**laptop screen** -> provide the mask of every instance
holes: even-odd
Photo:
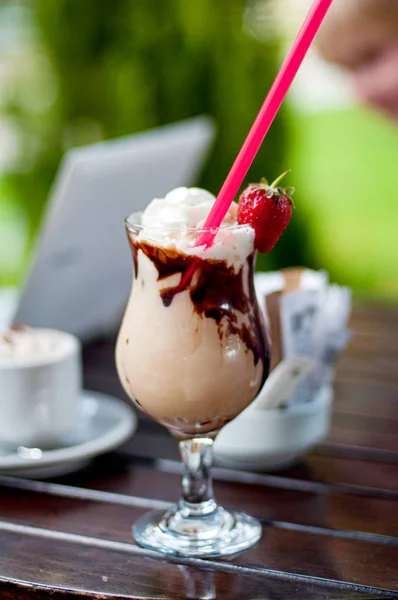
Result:
[[[83,340],[115,331],[118,327],[132,285],[132,262],[124,228],[124,219],[131,213],[144,208],[153,197],[162,197],[174,187],[194,184],[214,137],[214,125],[206,116],[193,119],[120,139],[73,150],[65,155],[52,191],[28,278],[20,296],[14,320],[36,327],[56,328],[75,334]]]

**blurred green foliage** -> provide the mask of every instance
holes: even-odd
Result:
[[[250,35],[245,19],[246,0],[72,0],[36,0],[29,6],[36,31],[36,77],[32,76],[30,90],[25,88],[24,95],[47,93],[47,101],[40,111],[31,111],[25,98],[16,95],[9,100],[8,111],[26,137],[26,151],[29,155],[29,168],[6,175],[2,182],[28,213],[31,235],[35,233],[50,186],[63,152],[70,147],[128,134],[203,113],[214,116],[220,134],[199,184],[217,193],[274,78],[279,60],[279,47],[274,38],[267,44]],[[250,180],[255,181],[264,175],[273,179],[283,168],[286,139],[284,118],[279,118],[272,128],[250,172]],[[305,246],[302,242],[300,216],[295,215],[293,225],[275,250],[260,265],[268,268],[306,262]],[[27,158],[22,154],[20,164]]]
[[[398,141],[397,128],[376,112],[356,107],[343,110],[313,114],[297,114],[290,124],[289,162],[294,170],[301,215],[308,225],[311,260],[308,264],[315,268],[327,268],[332,280],[353,287],[359,297],[371,297],[380,301],[398,304],[398,246],[395,242],[398,218],[398,207],[395,191],[398,186]]]

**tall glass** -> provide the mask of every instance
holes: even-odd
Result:
[[[134,263],[134,279],[132,291],[117,341],[116,358],[118,373],[124,389],[137,406],[170,431],[178,441],[184,468],[181,497],[178,504],[164,513],[160,511],[147,514],[133,525],[133,535],[138,544],[161,552],[187,556],[217,556],[234,553],[252,546],[261,536],[260,522],[244,513],[226,510],[218,505],[213,495],[211,478],[212,446],[218,431],[250,404],[262,386],[269,372],[269,343],[254,291],[253,276],[255,257],[253,242],[249,235],[249,250],[236,268],[236,256],[231,258],[234,237],[241,226],[235,224],[224,227],[223,236],[229,244],[219,244],[216,254],[198,249],[199,257],[176,249],[172,239],[182,231],[158,228],[146,228],[141,225],[141,214],[134,214],[126,220],[126,228]],[[183,230],[193,245],[203,230]],[[194,260],[196,269],[190,282],[183,277]]]

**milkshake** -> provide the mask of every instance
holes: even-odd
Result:
[[[220,429],[249,405],[256,396],[268,374],[269,366],[269,349],[253,287],[254,252],[254,232],[251,226],[237,224],[237,204],[232,205],[210,248],[196,246],[204,222],[215,200],[209,192],[195,188],[177,188],[161,199],[154,199],[142,215],[134,215],[126,221],[127,233],[134,260],[134,284],[117,343],[116,360],[120,380],[127,393],[141,409],[167,428],[179,439],[214,437]],[[184,276],[194,261],[195,270],[190,281],[184,281]]]
[[[285,190],[277,187],[280,178],[272,186],[264,182],[250,186],[241,195],[238,205],[232,204],[218,229],[205,230],[204,225],[216,199],[207,191],[196,188],[177,188],[161,199],[154,199],[142,214],[131,215],[125,222],[134,264],[133,288],[120,331],[116,349],[116,360],[119,377],[129,397],[145,412],[167,428],[177,438],[184,467],[182,493],[179,502],[164,513],[160,511],[143,515],[133,526],[133,535],[138,544],[150,549],[180,556],[218,556],[232,554],[253,546],[261,537],[261,525],[258,520],[242,512],[226,510],[218,505],[213,495],[211,479],[212,443],[219,430],[248,406],[258,393],[269,372],[270,359],[269,344],[254,290],[253,275],[256,251],[269,252],[290,220],[292,204]],[[203,245],[203,239],[212,238],[210,246]]]

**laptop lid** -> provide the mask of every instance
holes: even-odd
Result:
[[[199,117],[116,140],[104,142],[71,150],[65,155],[52,190],[29,276],[20,296],[14,320],[35,327],[57,328],[74,334],[84,340],[117,330],[132,285],[132,262],[124,227],[124,218],[133,212],[143,209],[155,197],[162,197],[173,188],[194,183],[214,137],[214,125],[208,117]]]

